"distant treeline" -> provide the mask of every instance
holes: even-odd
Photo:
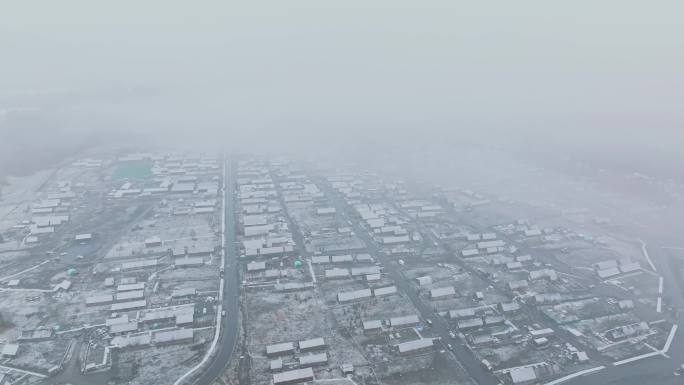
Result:
[[[87,146],[96,142],[94,136],[88,134],[78,133],[68,129],[60,127],[50,120],[35,114],[9,114],[0,123],[0,185],[9,174],[19,176],[29,174],[55,163],[59,162],[65,158],[78,152]]]

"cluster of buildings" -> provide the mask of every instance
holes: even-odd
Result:
[[[55,377],[68,363],[63,358],[70,341],[86,333],[91,340],[73,355],[81,358],[81,372],[106,371],[121,362],[140,361],[140,370],[131,373],[130,381],[146,381],[155,377],[168,380],[198,363],[194,351],[172,348],[178,344],[193,345],[198,352],[207,349],[214,332],[219,284],[221,220],[220,188],[222,167],[219,157],[185,154],[136,154],[117,158],[85,159],[59,169],[41,188],[16,225],[17,262],[8,269],[11,279],[0,283],[5,290],[0,309],[14,309],[10,312],[0,310],[0,320],[11,322],[11,329],[0,328],[0,334],[15,333],[17,338],[8,338],[0,347],[10,366]],[[159,353],[173,369],[169,371],[150,362]]]

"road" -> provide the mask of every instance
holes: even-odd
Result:
[[[271,168],[269,168],[269,175],[276,185],[277,197],[279,203],[283,210],[283,214],[286,220],[289,229],[290,229],[295,245],[295,251],[299,258],[305,258],[311,255],[306,249],[306,243],[302,232],[297,222],[294,221],[290,215],[287,204],[284,199],[284,194],[277,177]]]
[[[235,200],[234,189],[235,181],[235,166],[233,161],[228,160],[225,164],[224,182],[225,220],[224,231],[225,243],[224,250],[225,256],[224,277],[225,281],[222,306],[227,315],[222,318],[222,335],[215,355],[210,364],[192,384],[198,385],[210,385],[222,374],[230,362],[238,337],[239,297],[239,284],[237,264],[236,235],[236,217],[234,208]]]
[[[402,273],[397,262],[380,251],[375,242],[364,228],[360,226],[359,221],[350,218],[353,214],[350,207],[328,184],[326,180],[322,179],[317,184],[331,200],[338,211],[348,218],[355,232],[367,245],[368,250],[381,262],[385,273],[392,278],[399,291],[409,298],[424,319],[432,320],[431,332],[441,338],[443,344],[451,343],[453,350],[447,353],[457,362],[478,385],[496,385],[500,382],[489,372],[464,344],[457,340],[451,339],[449,333],[450,329],[447,320],[435,313],[433,309],[423,302],[410,282]]]

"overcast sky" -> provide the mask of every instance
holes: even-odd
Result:
[[[121,132],[164,133],[163,138],[181,138],[183,142],[229,140],[242,146],[288,147],[315,144],[425,143],[464,140],[509,142],[515,140],[537,146],[567,141],[599,148],[631,148],[644,144],[648,149],[677,154],[684,142],[684,24],[681,19],[684,9],[681,1],[570,1],[566,2],[394,0],[179,1],[6,0],[0,6],[0,128],[5,133],[15,128],[17,107],[42,118],[19,124],[37,130],[75,130],[88,133]]]

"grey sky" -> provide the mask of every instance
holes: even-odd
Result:
[[[395,141],[406,143],[427,142],[436,136],[451,140],[473,137],[478,140],[543,138],[551,143],[571,138],[574,142],[642,144],[675,152],[684,130],[684,27],[681,2],[606,1],[538,2],[406,1],[123,1],[109,2],[63,0],[59,1],[4,1],[0,13],[0,49],[3,53],[0,92],[3,108],[36,107],[70,130],[167,132],[183,139],[221,132],[222,137],[236,142],[286,146],[292,134],[304,139],[298,143]]]

